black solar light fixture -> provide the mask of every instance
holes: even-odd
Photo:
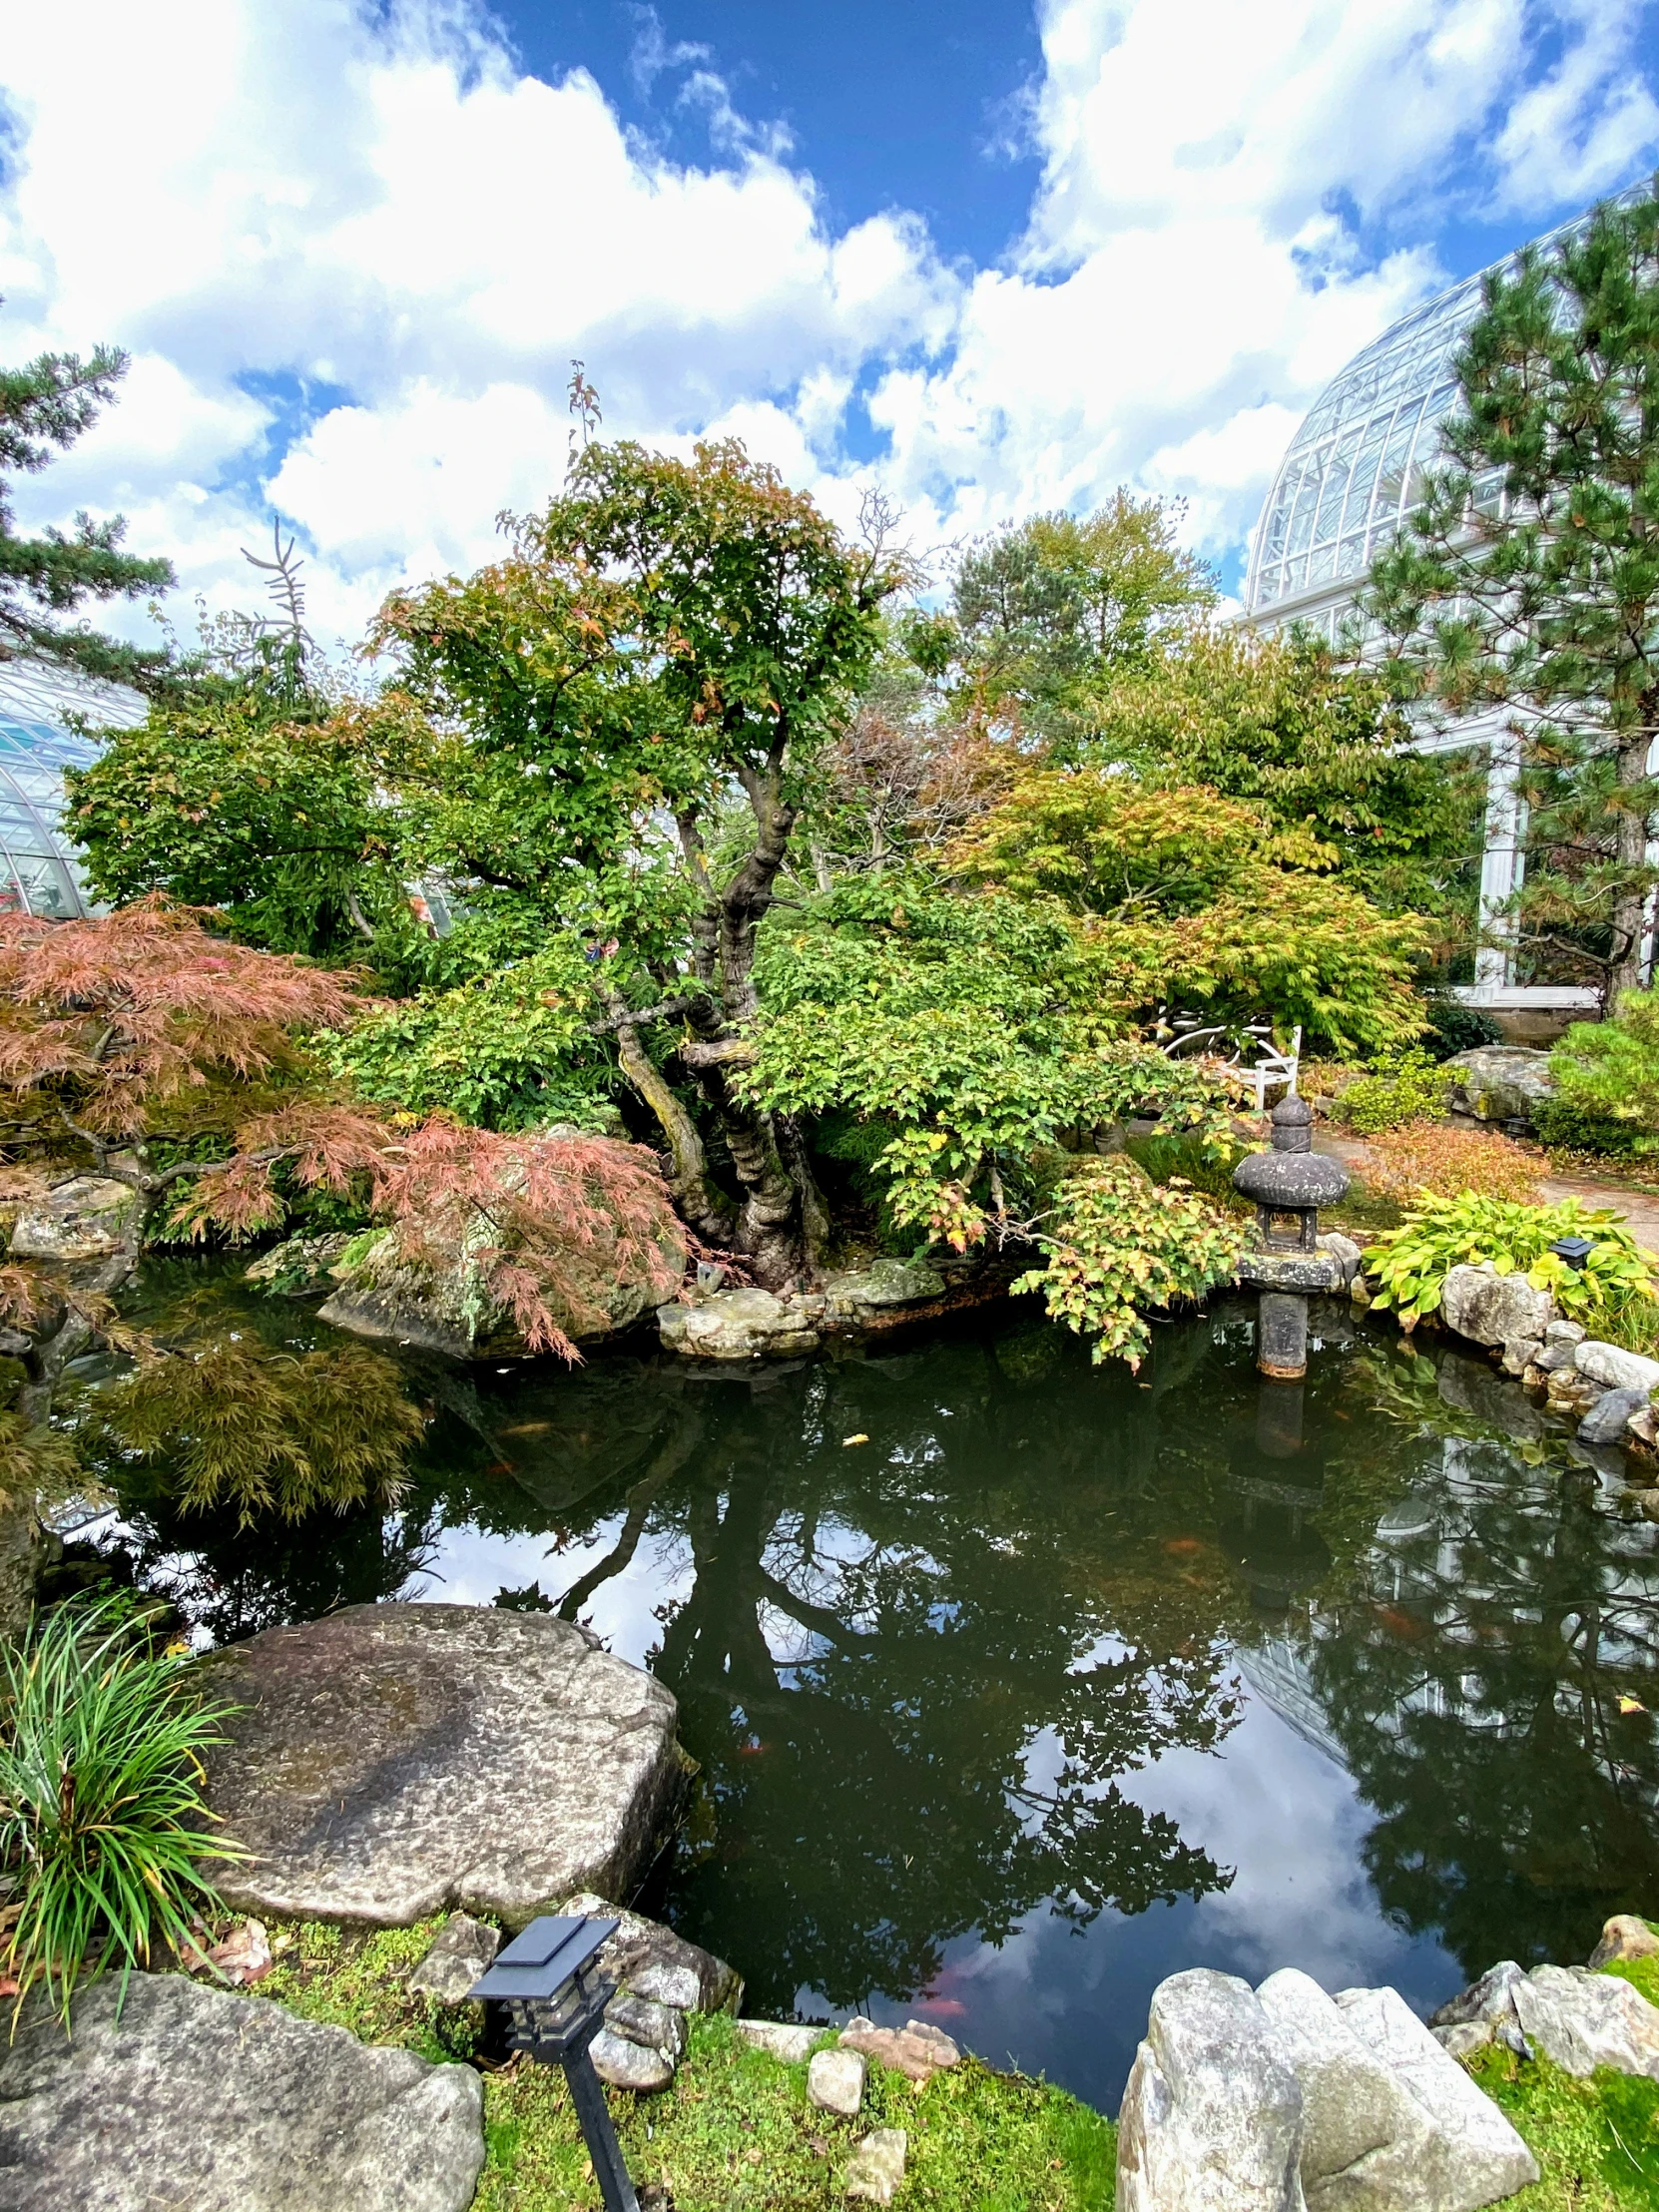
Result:
[[[468,1993],[471,1998],[506,2006],[509,2048],[542,2063],[562,2065],[607,2212],[639,2212],[637,2196],[621,2153],[602,2086],[593,2067],[590,2047],[616,1986],[598,1971],[598,1953],[619,1926],[617,1919],[546,1917],[536,1919],[504,1948]]]
[[[1594,1248],[1592,1240],[1581,1237],[1565,1237],[1554,1242],[1548,1247],[1549,1251],[1575,1270],[1582,1271]]]

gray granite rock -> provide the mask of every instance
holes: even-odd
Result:
[[[801,2063],[809,2057],[815,2044],[825,2032],[822,2028],[793,2023],[740,2019],[735,2024],[737,2033],[751,2043],[767,2051],[785,2063]]]
[[[589,2052],[596,2074],[608,2086],[641,2094],[657,2093],[666,2088],[674,2078],[676,2064],[664,2051],[635,2042],[606,2025],[594,2036]]]
[[[715,2012],[741,2000],[742,1980],[729,1964],[663,1926],[613,1904],[593,1892],[579,1892],[562,1901],[556,1910],[569,1916],[615,1918],[620,1925],[598,1953],[600,1968],[624,1990],[685,2012]]]
[[[1637,1388],[1649,1393],[1659,1386],[1659,1362],[1600,1341],[1585,1339],[1575,1348],[1574,1365],[1579,1375],[1604,1388]]]
[[[1245,1981],[1211,1969],[1194,1968],[1169,1977],[1153,1992],[1148,2025],[1121,2102],[1117,2153],[1116,2212],[1303,2212],[1299,2169],[1304,2119],[1303,2097],[1294,2072],[1275,2037],[1267,2012]]]
[[[1300,2172],[1309,2212],[1471,2212],[1521,2187],[1525,2146],[1392,1990],[1351,1991],[1338,2003],[1308,1976],[1289,1968],[1269,1978],[1258,1993],[1303,2091],[1305,2120]]]
[[[270,1287],[283,1295],[298,1298],[332,1289],[336,1279],[333,1272],[355,1240],[351,1232],[336,1232],[317,1236],[295,1236],[285,1240],[258,1256],[244,1271],[244,1281]]]
[[[501,1941],[500,1931],[459,1912],[450,1918],[430,1948],[408,1978],[411,1992],[428,1994],[447,2006],[465,2002],[470,1990],[494,1960]]]
[[[1483,1345],[1498,1346],[1519,1339],[1542,1339],[1555,1311],[1548,1293],[1534,1289],[1523,1274],[1498,1274],[1489,1266],[1458,1265],[1449,1270],[1442,1287],[1439,1311],[1442,1323],[1456,1333]]]
[[[1631,1417],[1645,1408],[1650,1400],[1648,1391],[1640,1388],[1616,1387],[1601,1392],[1581,1421],[1577,1431],[1578,1440],[1584,1443],[1611,1444],[1622,1440]]]
[[[1531,2042],[1554,2063],[1574,2075],[1587,2076],[1599,2065],[1659,2080],[1659,2012],[1624,1978],[1577,1966],[1545,1965],[1536,1967],[1513,1986],[1513,1999],[1521,2025]]]
[[[836,2046],[819,2051],[811,2059],[808,2076],[808,2096],[811,2106],[848,2118],[855,2117],[860,2107],[866,2072],[866,2059],[855,2050]]]
[[[1476,2019],[1430,2028],[1431,2033],[1451,2058],[1460,2060],[1489,2045],[1496,2039],[1496,2029],[1492,2020]]]
[[[1521,2029],[1513,2000],[1514,1985],[1524,1978],[1524,1969],[1514,1960],[1501,1960],[1430,2015],[1430,2028],[1441,2032],[1459,2026],[1477,2026],[1485,2030],[1484,2039],[1500,2038],[1524,2058],[1533,2056]]]
[[[583,1630],[548,1616],[456,1605],[392,1604],[351,1607],[308,1624],[270,1630],[200,1663],[204,1690],[243,1706],[209,1763],[208,1801],[255,1856],[220,1873],[222,1894],[241,1911],[405,1926],[447,1906],[490,1914],[516,1929],[581,1887],[627,1892],[668,1831],[683,1793],[688,1764],[675,1739],[676,1701],[652,1676],[600,1650]]]
[[[825,1283],[825,1295],[831,1310],[878,1309],[929,1302],[945,1295],[947,1287],[944,1276],[924,1262],[887,1257],[874,1260],[862,1269],[830,1275]]]
[[[1326,2212],[1326,2205],[1368,2206],[1384,2202],[1369,2179],[1378,2154],[1402,2145],[1408,2157],[1421,2151],[1427,2133],[1422,2113],[1404,2086],[1381,2056],[1366,2046],[1328,1993],[1307,1974],[1285,1968],[1262,1983],[1257,1992],[1281,2050],[1292,2066],[1304,2099],[1304,2127],[1299,2171],[1310,2212]]]
[[[1332,2196],[1327,2202],[1378,2212],[1474,2212],[1538,2180],[1537,2162],[1506,2118],[1391,1987],[1338,1991],[1336,2002],[1361,2043],[1391,2071],[1424,2115],[1424,2133],[1418,2141],[1399,2139],[1367,2160],[1369,2196]]]
[[[66,1264],[112,1256],[124,1250],[141,1217],[141,1198],[129,1186],[111,1177],[83,1176],[54,1185],[43,1198],[28,1201],[18,1210],[9,1245],[13,1258]]]
[[[1591,1968],[1598,1968],[1616,1960],[1627,1960],[1659,1953],[1659,1936],[1645,1920],[1633,1915],[1616,1915],[1605,1922],[1599,1938],[1587,1962]]]
[[[1553,1094],[1548,1051],[1516,1046],[1493,1045],[1473,1048],[1452,1056],[1444,1066],[1453,1083],[1448,1097],[1454,1110],[1468,1113],[1480,1120],[1530,1125],[1538,1106]]]
[[[15,2041],[0,2050],[0,2200],[9,2212],[362,2212],[381,2205],[402,2212],[464,2212],[484,2161],[481,2083],[468,2066],[430,2064],[405,2049],[364,2045],[345,2029],[301,2020],[274,2001],[194,1984],[181,1975],[134,1974],[117,2023],[118,1979],[113,1974],[86,1987],[76,1999],[73,2040],[39,2000],[26,2004]]]
[[[848,2164],[842,2192],[849,2200],[867,2202],[884,2206],[890,2204],[904,2178],[907,2154],[907,2132],[899,2129],[876,2129],[860,2140]]]
[[[811,1324],[813,1318],[797,1302],[781,1300],[762,1288],[741,1288],[709,1296],[689,1305],[674,1304],[657,1310],[659,1337],[665,1348],[689,1358],[723,1362],[745,1362],[763,1358],[793,1358],[817,1350],[821,1339]]]
[[[1335,1260],[1342,1272],[1342,1283],[1345,1288],[1351,1286],[1363,1263],[1363,1250],[1355,1240],[1340,1232],[1325,1232],[1320,1234],[1317,1241],[1319,1250]]]
[[[1504,1374],[1519,1378],[1531,1367],[1535,1366],[1544,1349],[1540,1339],[1511,1339],[1503,1345],[1501,1366]]]
[[[606,2007],[605,2024],[612,2032],[661,2055],[673,2066],[677,2066],[684,2054],[688,2038],[687,2018],[684,2010],[625,1990],[614,1997]]]

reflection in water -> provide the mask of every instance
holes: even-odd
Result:
[[[1082,1350],[1043,1325],[730,1379],[617,1356],[577,1375],[410,1370],[409,1388],[438,1410],[400,1510],[319,1517],[297,1530],[179,1513],[155,1473],[111,1465],[146,1574],[170,1570],[183,1607],[218,1638],[393,1593],[539,1606],[584,1619],[671,1684],[704,1786],[690,1834],[655,1882],[655,1907],[746,1971],[754,2010],[922,2012],[1111,2106],[1156,1980],[1182,1963],[1213,1963],[1253,1975],[1296,1961],[1332,1984],[1387,1977],[1424,2004],[1499,1955],[1581,1957],[1607,1911],[1656,1906],[1656,1761],[1646,1708],[1653,1700],[1657,1536],[1537,1413],[1478,1363],[1415,1356],[1330,1312],[1305,1384],[1259,1382],[1245,1305],[1163,1332],[1143,1377],[1090,1369]],[[318,1325],[266,1307],[259,1328],[308,1343]]]

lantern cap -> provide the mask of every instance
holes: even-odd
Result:
[[[620,1925],[617,1919],[541,1916],[499,1952],[493,1964],[467,1993],[471,1999],[523,1999],[550,1998],[592,1960]]]

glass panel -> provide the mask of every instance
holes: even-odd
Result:
[[[1329,544],[1318,548],[1309,556],[1307,583],[1309,588],[1330,580],[1334,572],[1335,548]]]
[[[1366,566],[1367,541],[1364,533],[1358,533],[1342,539],[1337,549],[1336,574],[1345,578],[1359,574]]]
[[[30,910],[35,914],[55,919],[71,918],[79,912],[79,901],[67,870],[59,859],[33,855],[14,855],[14,865],[21,890]]]

